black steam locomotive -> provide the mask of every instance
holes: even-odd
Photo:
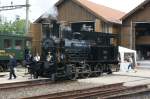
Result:
[[[118,48],[117,44],[112,44],[118,39],[118,35],[116,34],[105,33],[97,32],[92,32],[82,31],[80,32],[73,32],[75,33],[67,32],[62,32],[59,36],[51,35],[47,34],[43,40],[42,45],[42,59],[40,63],[41,66],[38,75],[48,77],[52,79],[53,80],[65,79],[69,79],[73,80],[73,79],[99,76],[103,73],[111,74],[112,72],[112,67],[116,67],[114,68],[117,69],[118,59]],[[51,57],[49,61],[46,59],[49,54]]]

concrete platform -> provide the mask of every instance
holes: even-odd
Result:
[[[119,83],[123,82],[124,84],[124,86],[133,86],[147,84],[149,85],[150,83],[150,69],[143,69],[139,68],[136,70],[137,72],[132,71],[126,72],[115,72],[111,75],[104,75],[100,77],[95,78],[81,79],[78,81],[83,82],[93,82],[91,83],[96,84],[100,83],[105,85],[108,84]]]
[[[103,74],[102,76],[98,77],[83,79],[78,79],[78,82],[85,83],[99,84],[103,85],[117,83],[124,82],[124,85],[127,86],[133,86],[145,84],[150,84],[150,69],[137,68],[137,72],[132,71],[126,72],[115,72],[111,75],[109,75]],[[17,72],[16,73],[17,77],[16,79],[8,80],[9,74],[9,72],[6,72],[0,73],[1,77],[0,75],[0,84],[5,83],[21,82],[24,81],[36,80],[43,79],[48,79],[46,78],[30,79],[29,80],[30,76],[29,74],[24,74],[27,73],[27,69],[26,71],[25,68],[17,68]]]
[[[136,62],[138,63],[140,68],[149,68],[150,70],[150,60],[141,60]]]

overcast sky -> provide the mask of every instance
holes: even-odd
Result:
[[[53,13],[51,12],[53,12],[52,7],[58,0],[29,0],[31,6],[30,9],[29,15],[29,19],[33,21],[37,19],[39,17],[45,12]],[[145,0],[89,0],[96,3],[100,3],[101,4],[112,8],[117,9],[119,10],[127,13],[128,12],[134,8],[142,2]],[[25,18],[25,8],[20,9],[11,11],[1,11],[0,14],[3,16],[7,17],[7,20],[14,19],[16,15],[18,15],[22,17],[20,18]],[[12,1],[14,5],[17,5],[21,4],[21,5],[25,4],[25,1],[27,0],[0,0],[0,6],[2,6],[11,5],[11,1]]]

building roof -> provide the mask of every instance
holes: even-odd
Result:
[[[44,20],[47,20],[49,22],[52,20],[56,20],[57,18],[51,15],[46,12],[39,17],[39,18],[34,21],[34,23],[39,23]]]
[[[124,16],[120,19],[123,20],[130,16],[139,10],[148,3],[150,2],[150,0],[146,0],[143,2],[135,8],[128,13]]]
[[[118,10],[113,9],[102,5],[91,2],[87,0],[72,0],[72,1],[86,9],[93,14],[99,18],[100,18],[108,22],[115,23],[121,23],[120,19],[125,15],[125,13]],[[54,5],[57,6],[58,6],[62,3],[64,3],[62,2],[66,0],[60,0]]]

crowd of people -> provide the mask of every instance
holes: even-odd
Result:
[[[27,69],[29,74],[30,74],[30,78],[28,79],[36,78],[34,79],[38,78],[38,71],[40,68],[40,61],[41,59],[38,53],[37,52],[35,56],[32,55],[30,51],[27,53],[25,53],[24,60],[24,64]],[[9,78],[7,79],[11,80],[13,76],[14,79],[18,78],[17,77],[15,71],[15,69],[17,65],[17,61],[15,57],[15,56],[10,54],[9,57],[10,58],[9,61],[8,65],[9,71]],[[46,61],[49,63],[52,59],[52,57],[51,52],[48,52],[48,54],[46,58]]]
[[[38,52],[34,58],[33,56],[30,51],[29,53],[25,55],[25,65],[27,68],[28,69],[28,73],[30,73],[31,74],[30,79],[32,79],[32,77],[37,78],[38,78],[35,66],[40,60],[40,55],[39,57]]]
[[[31,78],[30,76],[31,80],[33,76],[33,78],[38,78],[38,70],[40,70],[41,63],[40,62],[40,57],[38,53],[33,57],[30,51],[25,57],[25,64],[28,69],[28,73],[31,74]],[[47,57],[46,58],[46,62],[50,63],[52,60],[52,56],[50,51],[49,50]]]

